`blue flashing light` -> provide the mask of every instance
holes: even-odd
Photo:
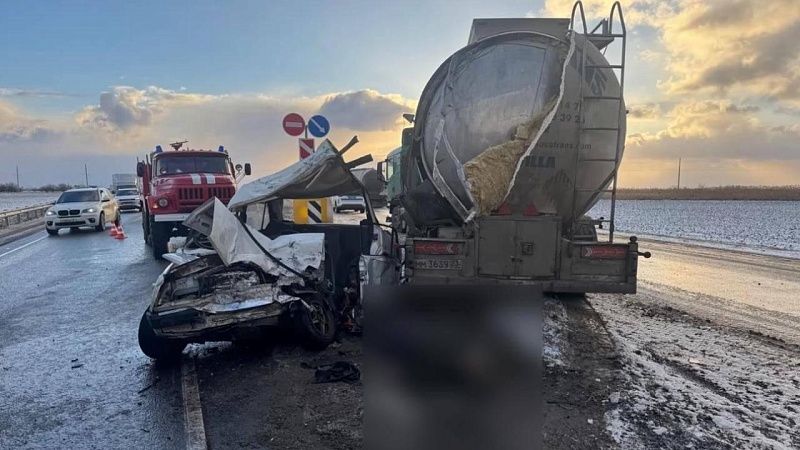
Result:
[[[225,151],[224,146],[220,145],[218,149],[218,152],[224,153]]]
[[[155,153],[162,153],[162,151],[163,151],[161,146],[159,145],[157,145],[155,151]]]

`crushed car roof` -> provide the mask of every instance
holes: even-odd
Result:
[[[249,204],[266,202],[277,198],[288,199],[304,199],[328,197],[361,190],[362,186],[350,172],[350,168],[339,152],[327,138],[309,157],[299,161],[278,172],[255,180],[240,187],[228,204],[229,210],[237,210],[245,208]]]

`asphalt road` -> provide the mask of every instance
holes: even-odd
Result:
[[[186,448],[181,367],[156,367],[138,348],[136,333],[140,316],[150,300],[151,284],[167,263],[154,260],[142,241],[139,214],[122,215],[128,239],[120,241],[93,231],[66,232],[51,238],[41,231],[0,246],[0,448]],[[719,441],[746,446],[749,435],[717,434],[718,424],[733,424],[758,438],[770,439],[777,445],[798,443],[790,428],[798,424],[789,417],[800,407],[784,397],[800,392],[800,379],[790,371],[800,369],[800,261],[714,249],[641,240],[641,249],[653,252],[653,259],[640,260],[640,293],[632,296],[594,295],[589,297],[623,358],[622,378],[630,383],[621,393],[617,418],[602,423],[602,410],[595,419],[597,426],[628,437],[631,445],[680,446],[691,441],[703,447]],[[195,363],[207,443],[213,448],[276,446],[282,448],[347,448],[360,440],[361,394],[350,385],[313,385],[311,366],[338,360],[360,361],[360,340],[348,340],[320,354],[308,354],[290,343],[271,348],[221,344],[189,347],[185,358]],[[597,342],[595,336],[569,337],[576,361],[597,351],[577,344]],[[685,411],[711,411],[708,406],[721,405],[708,420],[686,415]],[[596,367],[575,372],[593,375],[571,381],[576,386],[595,377]],[[666,389],[682,400],[666,404],[658,395]],[[753,418],[776,405],[778,414],[766,421]],[[659,411],[669,411],[673,418],[662,424]],[[695,430],[691,436],[676,434],[675,430]],[[586,330],[603,330],[603,326],[591,325]],[[745,381],[757,375],[759,385]]]
[[[148,302],[152,282],[167,263],[154,260],[142,242],[139,213],[123,214],[123,223],[129,239],[116,241],[106,233],[84,230],[73,232],[62,230],[59,236],[50,237],[43,230],[0,247],[0,416],[0,448],[185,448],[180,368],[157,368],[139,351],[136,334],[139,319]]]

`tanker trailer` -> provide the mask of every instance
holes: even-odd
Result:
[[[385,183],[383,182],[378,170],[371,168],[357,168],[350,171],[364,186],[368,194],[373,207],[377,208],[386,207],[386,202]],[[360,191],[354,194],[361,195]]]
[[[579,1],[571,18],[474,19],[468,45],[454,53],[434,72],[419,100],[410,144],[402,159],[403,192],[399,197],[407,230],[402,274],[404,282],[424,284],[457,283],[487,283],[540,284],[548,292],[636,292],[637,262],[639,254],[635,236],[625,243],[614,243],[613,215],[616,193],[616,176],[624,148],[626,108],[623,100],[625,31],[620,4],[615,3],[608,18],[588,33]],[[584,215],[603,194],[611,197],[612,211],[610,219],[592,220]],[[619,62],[610,63],[601,51],[605,49],[620,52]],[[595,228],[608,224],[608,238],[599,242]]]

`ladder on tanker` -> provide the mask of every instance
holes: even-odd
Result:
[[[615,218],[618,172],[621,157],[624,147],[624,138],[622,134],[621,119],[626,113],[623,100],[624,94],[626,41],[626,28],[619,0],[613,4],[608,19],[604,19],[589,33],[582,2],[578,0],[573,6],[570,22],[570,32],[575,33],[574,24],[577,11],[580,17],[585,38],[582,43],[579,70],[580,75],[579,114],[582,119],[578,121],[577,138],[577,146],[573,186],[572,213],[573,223],[577,223],[578,215],[592,199],[603,194],[611,193],[610,219],[600,219],[592,222],[599,224],[608,223],[608,242],[613,242],[615,227]],[[585,73],[586,69],[599,70],[606,69],[619,71],[619,95],[585,95],[584,88]],[[618,106],[618,114],[616,118],[616,126],[602,127],[584,126],[585,120],[583,114],[586,101],[616,101]],[[588,132],[615,133],[615,152],[613,158],[603,157],[587,157],[582,154],[584,134]],[[592,163],[613,163],[613,169],[609,177],[596,189],[582,188],[578,186],[578,173],[583,162]],[[613,43],[620,38],[620,54],[618,64],[586,64],[586,42],[593,42],[601,51]],[[620,32],[614,32],[614,24],[615,14],[619,17]],[[579,193],[590,193],[588,200],[579,202]],[[573,225],[569,237],[574,240],[577,226]]]

